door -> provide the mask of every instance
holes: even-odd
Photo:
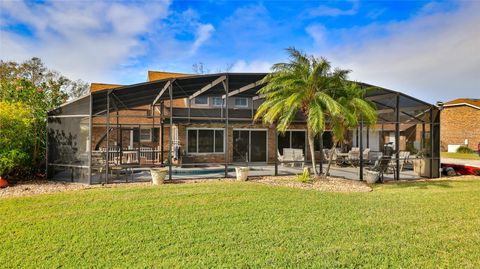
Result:
[[[261,130],[233,130],[233,162],[267,162],[267,131]]]

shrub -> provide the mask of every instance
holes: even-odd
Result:
[[[301,175],[295,175],[297,176],[297,180],[302,183],[311,183],[312,181],[310,175],[309,169],[305,168],[304,170],[303,168],[303,171]]]
[[[465,146],[461,146],[457,149],[457,153],[473,153],[475,152],[471,149]]]
[[[26,166],[30,160],[32,145],[32,140],[35,139],[32,129],[32,125],[34,120],[32,112],[28,105],[18,102],[10,102],[0,101],[0,175],[5,175],[9,173],[14,169],[20,168]]]

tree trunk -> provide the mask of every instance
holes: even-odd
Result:
[[[325,174],[327,176],[329,176],[329,173],[330,169],[333,159],[334,152],[336,147],[337,147],[338,143],[337,141],[336,143],[334,143],[330,151],[329,161],[328,164]]]
[[[317,170],[316,167],[315,153],[314,144],[314,140],[315,136],[312,131],[308,128],[307,130],[308,134],[308,142],[311,154],[312,166],[313,166],[312,169],[315,176],[315,177],[318,176]]]

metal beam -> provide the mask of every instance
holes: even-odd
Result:
[[[266,96],[266,94],[262,94],[252,97],[253,102],[254,101],[260,99],[264,99]]]
[[[152,105],[155,105],[167,89],[169,89],[170,85],[171,85],[173,80],[169,80],[164,86],[160,92],[156,97],[153,102]]]
[[[189,97],[189,100],[191,100],[196,97],[212,88],[226,79],[226,75],[222,75],[224,76],[221,76],[210,83],[201,88],[201,89],[193,94]]]
[[[402,107],[399,109],[400,113],[401,111],[404,115],[406,111],[424,110],[426,109],[426,106],[422,105],[420,106],[406,107]],[[383,109],[377,110],[377,113],[380,114],[391,113],[397,111],[393,108],[386,108],[388,109]],[[386,105],[381,104],[381,105],[386,106]]]
[[[386,99],[391,98],[396,96],[396,93],[389,93],[385,94],[377,95],[366,97],[364,98],[367,100],[372,101]]]
[[[232,97],[233,96],[241,93],[256,87],[264,83],[262,82],[264,81],[260,80],[253,83],[251,83],[240,88],[236,90],[232,91],[228,93],[228,97]],[[225,99],[226,95],[222,95],[222,98]]]

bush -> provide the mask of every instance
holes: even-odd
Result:
[[[10,102],[0,101],[0,175],[6,175],[15,169],[27,166],[30,160],[32,146],[32,142],[35,138],[32,131],[32,125],[34,120],[32,112],[28,105],[18,102]]]
[[[475,152],[471,149],[465,146],[461,146],[457,149],[457,153],[473,153]]]
[[[312,181],[310,175],[309,169],[305,168],[304,170],[303,168],[303,171],[301,175],[295,175],[297,176],[297,180],[302,183],[311,183]]]

